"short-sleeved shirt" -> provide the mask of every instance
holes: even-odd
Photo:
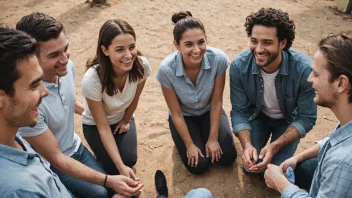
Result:
[[[208,46],[202,60],[201,68],[196,81],[196,85],[194,85],[184,70],[182,55],[179,51],[167,56],[161,63],[156,79],[164,87],[173,89],[176,93],[178,97],[182,111],[184,116],[198,116],[202,115],[210,110],[210,101],[216,78],[225,72],[229,65],[229,60],[224,52],[218,49]]]
[[[75,134],[74,129],[74,114],[76,101],[75,80],[75,72],[73,63],[70,60],[67,66],[68,73],[64,76],[58,78],[58,84],[54,83],[50,83],[43,81],[44,85],[48,88],[49,92],[48,96],[43,98],[39,108],[38,123],[33,127],[21,127],[19,130],[19,134],[23,137],[30,137],[37,136],[43,133],[49,128],[56,138],[59,144],[61,150],[64,154],[69,156],[73,155],[78,148],[81,143],[79,136]]]
[[[125,114],[125,111],[129,106],[132,102],[135,96],[137,90],[138,84],[146,80],[146,79],[151,73],[151,69],[148,60],[142,56],[138,56],[139,59],[143,65],[144,70],[144,74],[142,78],[135,82],[129,82],[129,76],[128,76],[124,87],[122,91],[117,93],[110,97],[106,92],[102,93],[102,85],[98,74],[96,69],[98,65],[96,65],[88,69],[84,76],[82,80],[82,95],[85,97],[84,102],[84,111],[82,115],[82,123],[88,125],[96,125],[87,103],[86,98],[95,101],[103,101],[104,105],[104,110],[106,114],[108,121],[110,125],[115,124],[121,120]]]
[[[0,196],[3,198],[32,197],[63,198],[68,198],[72,197],[70,193],[62,183],[59,178],[50,168],[50,164],[42,159],[30,146],[27,142],[22,139],[18,134],[16,137],[16,141],[23,147],[24,151],[6,145],[0,144]]]

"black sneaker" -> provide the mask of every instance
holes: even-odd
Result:
[[[157,170],[155,174],[155,182],[156,190],[158,193],[158,194],[163,196],[168,197],[168,190],[165,176],[162,171],[158,170]]]

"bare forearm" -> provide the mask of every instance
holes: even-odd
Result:
[[[82,103],[81,103],[78,101],[76,101],[75,108],[75,113],[81,115],[82,115],[83,111],[84,111],[84,107],[83,107]]]
[[[100,137],[105,149],[117,168],[118,169],[120,170],[124,165],[124,164],[119,153],[119,151],[112,133],[109,125],[107,123],[107,126],[102,126],[100,127],[98,126]]]
[[[105,174],[104,174],[93,169],[70,157],[61,153],[54,159],[50,159],[50,163],[57,169],[61,172],[77,179],[103,186],[104,184]]]
[[[209,139],[216,140],[218,140],[219,127],[220,125],[222,109],[222,102],[220,101],[221,102],[211,103],[210,108],[210,132]]]
[[[186,123],[182,114],[181,115],[177,115],[171,116],[172,120],[177,131],[181,137],[187,148],[192,144],[193,144],[193,141],[189,133]]]
[[[299,133],[295,127],[289,126],[291,127],[288,127],[286,131],[285,131],[283,135],[281,135],[278,139],[271,143],[273,146],[274,144],[274,153],[276,153],[286,146],[287,145],[300,138],[300,134]]]
[[[137,107],[138,103],[138,98],[137,100],[132,102],[128,108],[126,110],[123,118],[121,119],[124,121],[129,122],[129,121],[131,118],[133,114]]]
[[[251,141],[250,132],[249,130],[241,130],[243,131],[239,131],[237,134],[238,137],[241,144],[242,148],[246,148],[248,146],[246,145],[251,145]]]
[[[297,160],[299,162],[303,161],[310,158],[317,157],[319,152],[320,148],[319,144],[315,144],[315,145],[304,151],[294,156]]]

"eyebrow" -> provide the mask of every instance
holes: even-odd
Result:
[[[52,56],[58,53],[58,51],[55,51],[50,53],[46,56],[48,57]],[[65,46],[64,50],[65,48],[65,52],[68,48],[69,46],[69,43]]]
[[[37,84],[38,83],[42,80],[42,76],[40,76],[40,77],[34,80],[30,83],[30,87],[31,87]]]

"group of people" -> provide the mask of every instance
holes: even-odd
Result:
[[[286,12],[270,8],[264,8],[246,17],[245,26],[250,48],[241,52],[230,62],[223,50],[207,46],[207,38],[204,25],[188,11],[176,13],[172,16],[174,43],[177,51],[166,57],[160,64],[156,78],[159,83],[169,110],[169,124],[171,135],[184,165],[191,173],[198,174],[205,173],[214,162],[228,167],[233,164],[237,156],[233,135],[237,136],[243,149],[242,162],[244,173],[249,176],[258,175],[264,179],[268,187],[278,190],[285,197],[352,197],[352,157],[348,155],[352,148],[352,40],[344,35],[329,35],[322,38],[313,60],[300,52],[290,49],[295,38],[295,25]],[[148,61],[137,48],[135,32],[129,24],[122,20],[109,20],[101,26],[95,57],[87,61],[87,69],[81,82],[84,105],[76,100],[75,67],[70,58],[69,43],[66,38],[63,25],[49,15],[37,12],[24,16],[16,25],[16,30],[0,27],[0,196],[6,197],[124,197],[132,195],[143,187],[133,168],[137,160],[137,131],[133,114],[136,109],[147,78],[151,75],[151,68]],[[330,108],[339,120],[338,126],[328,137],[301,153],[294,156],[299,141],[314,127],[317,116],[317,105]],[[223,92],[228,66],[229,68],[232,131],[223,106]],[[84,136],[96,157],[91,154],[74,131],[74,113],[81,115]],[[288,167],[295,169],[295,184],[291,184],[284,175]],[[192,197],[200,196],[194,189]],[[299,188],[310,189],[309,194]]]

